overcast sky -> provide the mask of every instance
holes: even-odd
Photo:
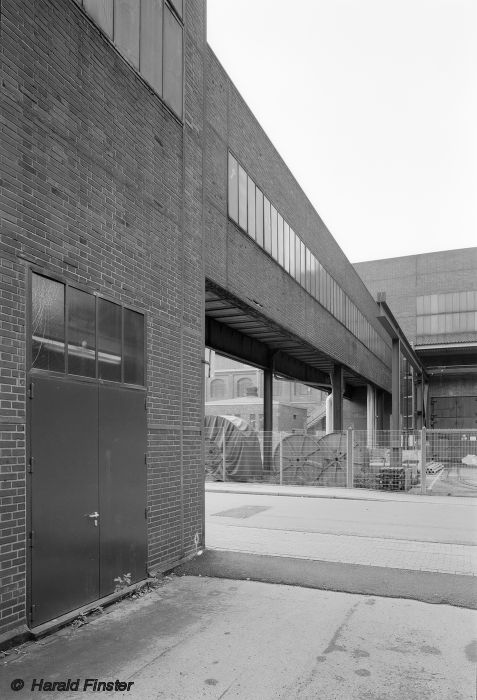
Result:
[[[208,0],[208,42],[348,258],[353,262],[477,245],[477,0],[250,0]]]

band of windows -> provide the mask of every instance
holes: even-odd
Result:
[[[91,18],[112,41],[120,52],[144,78],[178,116],[182,118],[183,108],[183,0],[74,0],[78,5],[82,6]]]
[[[417,336],[435,335],[442,334],[477,332],[477,291],[464,291],[444,294],[436,294],[417,297]]]
[[[390,362],[390,350],[364,316],[312,253],[229,151],[228,158],[228,216],[261,247],[274,258],[279,265],[376,355],[386,362]]]

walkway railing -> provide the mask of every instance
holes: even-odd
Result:
[[[372,435],[364,430],[350,430],[330,434],[299,432],[269,432],[240,429],[231,424],[226,426],[215,425],[205,429],[206,455],[206,479],[210,481],[226,481],[326,487],[358,488],[389,491],[393,490],[426,495],[477,496],[477,430],[423,430],[405,432],[375,431]]]

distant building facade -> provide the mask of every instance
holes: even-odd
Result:
[[[355,267],[366,285],[375,297],[379,292],[385,292],[387,301],[405,334],[424,364],[429,378],[427,402],[427,426],[431,428],[454,429],[477,429],[477,248],[453,250],[357,263]]]

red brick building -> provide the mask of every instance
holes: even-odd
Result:
[[[0,470],[0,644],[110,595],[117,586],[175,566],[204,542],[203,489],[204,345],[263,370],[264,428],[271,429],[274,375],[333,393],[334,428],[343,427],[343,395],[362,407],[371,404],[374,427],[388,425],[391,384],[391,341],[377,319],[378,308],[372,295],[340,249],[206,43],[206,0],[2,0],[0,17],[2,77],[0,124],[1,324],[0,411],[2,448]]]

